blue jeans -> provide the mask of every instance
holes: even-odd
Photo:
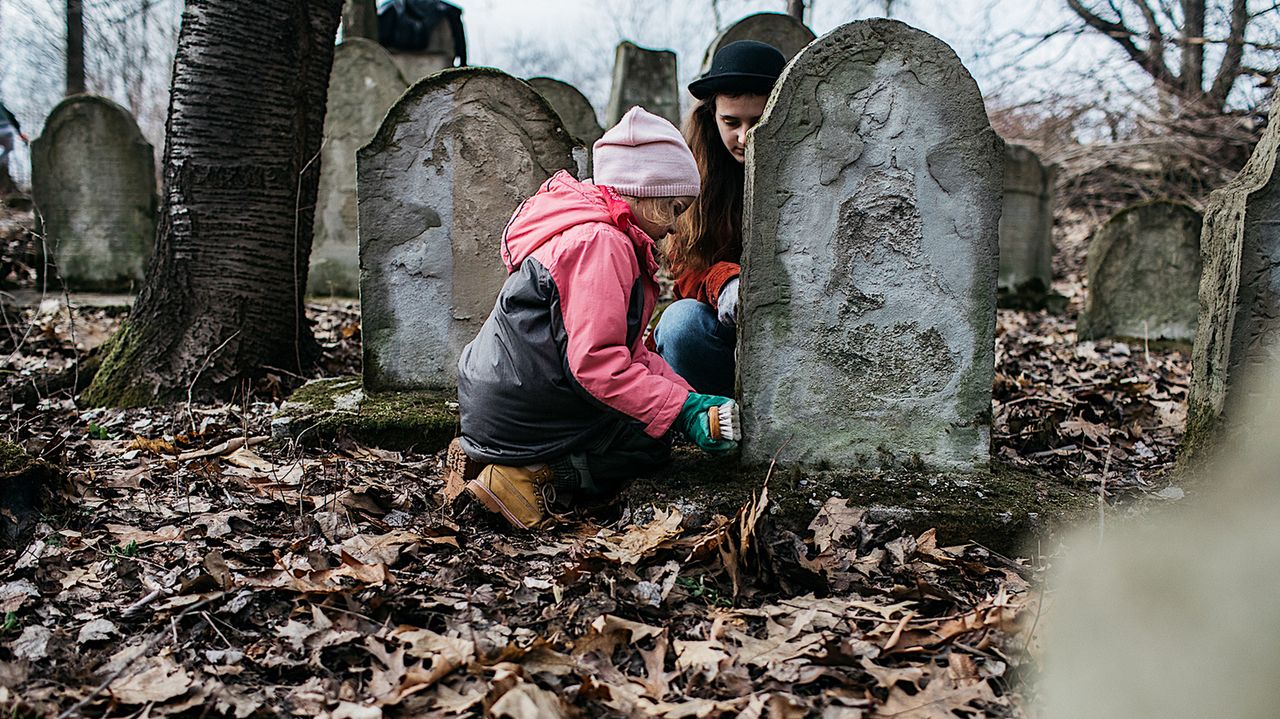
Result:
[[[658,354],[699,393],[733,397],[735,388],[735,363],[736,329],[719,323],[715,309],[708,304],[692,299],[682,299],[671,304],[663,313],[653,334]]]

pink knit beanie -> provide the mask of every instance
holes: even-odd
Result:
[[[660,197],[697,196],[700,190],[700,178],[695,159],[678,130],[668,121],[637,106],[630,109],[615,126],[607,131],[593,146],[594,184],[611,186],[622,194],[638,197]]]

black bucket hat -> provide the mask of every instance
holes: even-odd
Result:
[[[714,54],[710,69],[703,75],[688,85],[688,89],[695,98],[703,100],[717,93],[745,93],[768,95],[773,85],[780,75],[786,63],[786,59],[778,49],[766,43],[749,40],[740,40],[725,45]]]

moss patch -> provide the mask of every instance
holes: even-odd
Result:
[[[452,393],[431,390],[364,393],[359,376],[314,380],[298,389],[275,415],[272,425],[273,436],[280,440],[292,440],[311,445],[346,436],[368,445],[389,449],[431,452],[444,448],[457,433],[458,417]]]
[[[965,474],[916,471],[907,469],[847,471],[779,467],[770,481],[771,514],[777,524],[801,533],[829,496],[848,497],[851,506],[868,508],[884,519],[892,519],[904,528],[915,533],[933,527],[943,543],[979,542],[998,551],[1019,553],[1031,536],[1086,517],[1096,508],[1096,499],[1085,486],[992,463],[990,470]],[[672,467],[660,477],[639,481],[629,497],[647,502],[676,502],[683,506],[732,515],[762,484],[767,474],[767,467],[739,467],[731,461],[714,459],[686,448],[677,450]]]
[[[42,515],[51,511],[56,507],[60,472],[53,466],[43,461],[32,457],[16,444],[0,440],[0,548],[19,547],[29,540],[31,531]]]
[[[31,463],[32,459],[20,446],[8,441],[0,440],[0,475],[9,475],[21,471]]]

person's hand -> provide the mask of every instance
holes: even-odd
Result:
[[[673,426],[702,450],[712,454],[724,454],[737,449],[738,442],[734,441],[712,439],[707,411],[714,407],[718,407],[731,401],[730,398],[720,396],[690,393],[683,406]]]
[[[736,327],[738,311],[739,287],[739,278],[735,277],[723,285],[717,300],[717,312],[719,323],[729,327]]]

